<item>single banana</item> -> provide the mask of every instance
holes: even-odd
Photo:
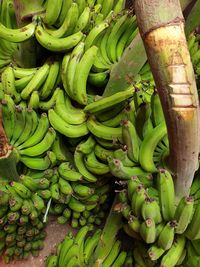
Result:
[[[66,70],[65,75],[63,75],[63,82],[65,86],[64,85],[65,90],[69,96],[73,98],[74,94],[74,87],[73,85],[75,73],[78,63],[83,55],[84,51],[84,46],[85,46],[84,42],[79,42],[76,47],[72,50],[72,52],[70,56],[69,62],[68,62]]]
[[[33,91],[30,97],[28,105],[28,108],[31,108],[36,110],[39,108],[39,104],[40,98],[39,100],[39,95],[38,91]]]
[[[68,11],[72,4],[72,0],[63,0],[62,7],[60,12],[59,17],[56,22],[56,23],[58,26],[59,27],[62,25],[66,17]]]
[[[174,218],[175,208],[175,195],[173,179],[171,175],[167,170],[161,169],[158,174],[157,177],[157,181],[159,194],[159,198],[161,210],[163,218],[167,221],[171,220]]]
[[[65,121],[52,109],[51,109],[48,111],[48,115],[50,123],[54,129],[66,136],[72,138],[80,137],[85,135],[88,134],[88,131],[86,123],[83,123],[79,125],[73,125],[69,124]]]
[[[189,225],[186,230],[185,235],[189,240],[196,240],[200,238],[200,231],[198,225],[199,218],[200,214],[200,206],[198,205],[196,205],[195,208],[194,215],[193,213],[192,219]]]
[[[49,67],[50,69],[49,62],[46,62],[43,66],[39,68],[31,80],[23,90],[22,89],[21,96],[24,100],[25,99],[29,98],[32,92],[39,89],[42,85],[46,79],[49,72]]]
[[[155,199],[147,197],[144,202],[142,206],[141,213],[144,220],[150,219],[154,220],[156,224],[160,223],[162,220],[162,218],[159,204]]]
[[[121,140],[122,136],[122,129],[121,127],[113,128],[115,127],[110,127],[106,126],[99,122],[92,116],[88,118],[87,122],[87,126],[90,132],[97,137],[102,138],[106,140],[115,140],[113,139]]]
[[[7,41],[16,43],[25,41],[33,37],[35,31],[36,25],[36,20],[34,19],[32,20],[34,21],[25,26],[21,28],[17,29],[10,29],[6,27],[1,23],[0,24],[0,38],[1,38]]]
[[[164,227],[161,232],[159,236],[158,237],[158,244],[161,248],[165,250],[169,250],[171,247],[173,243],[175,234],[175,228],[177,224],[176,221],[169,221]]]
[[[147,196],[147,194],[145,188],[141,185],[139,185],[136,189],[136,190],[133,194],[131,201],[131,205],[133,212],[135,216],[140,217],[141,215],[141,209]]]
[[[168,251],[162,258],[161,261],[161,266],[167,266],[171,267],[175,266],[179,259],[182,254],[183,251],[185,246],[185,239],[184,235],[177,235],[172,246]]]
[[[18,103],[21,99],[20,95],[19,94],[16,90],[15,85],[15,79],[14,75],[13,68],[9,66],[10,67],[5,68],[1,76],[2,86],[2,90],[3,88],[4,93],[9,95],[14,99],[15,103]]]
[[[152,118],[154,125],[155,126],[159,125],[161,123],[165,120],[163,112],[162,107],[158,93],[154,92],[154,95],[153,93],[151,98],[152,114]]]
[[[79,125],[85,122],[86,120],[86,115],[83,110],[76,108],[72,108],[71,102],[69,98],[65,95],[63,91],[59,91],[56,98],[56,104],[54,109],[55,111],[66,123],[75,125]]]
[[[180,200],[178,205],[176,209],[174,219],[176,220],[177,224],[176,228],[175,229],[175,233],[179,234],[183,234],[187,228],[189,224],[192,219],[194,208],[194,198],[191,196],[187,197],[184,197]]]
[[[84,250],[84,256],[85,264],[88,264],[92,255],[93,254],[96,247],[99,241],[101,233],[101,230],[99,229],[96,231],[95,232],[91,238],[87,243],[85,241]]]
[[[35,36],[37,40],[42,46],[48,50],[55,52],[65,52],[70,50],[74,47],[80,42],[83,37],[83,33],[80,31],[71,35],[67,36],[68,37],[58,38],[54,37],[45,31],[45,29],[40,25],[39,25],[36,27]]]
[[[104,16],[105,19],[109,14],[112,9],[113,9],[114,0],[110,0],[108,1],[104,0],[102,3],[102,8],[101,12]]]
[[[83,180],[83,177],[81,173],[74,170],[70,168],[68,164],[65,163],[67,162],[64,162],[60,164],[58,168],[58,172],[62,178],[68,181],[72,181],[74,182]]]
[[[82,212],[85,211],[86,208],[84,204],[83,204],[78,200],[76,199],[72,196],[68,204],[69,208],[73,210],[74,211],[78,212]]]
[[[159,246],[155,244],[151,245],[153,246],[150,246],[147,252],[149,257],[152,261],[155,261],[159,259],[165,252],[165,250]]]
[[[131,160],[130,159],[128,156],[127,150],[126,149],[122,150],[124,149],[119,149],[115,150],[113,154],[114,158],[119,159],[123,165],[123,166],[128,167],[132,167],[137,165],[136,163]]]
[[[86,155],[84,159],[85,165],[88,170],[92,173],[96,175],[104,175],[108,173],[109,173],[109,169],[108,165],[105,164],[100,162],[101,161],[98,161],[95,155],[94,151],[92,152],[91,153]]]
[[[15,106],[14,102],[10,96],[8,95],[3,96],[5,97],[1,102],[1,106],[2,114],[3,120],[2,118],[3,125],[6,135],[6,136],[8,139],[10,141],[14,133],[15,119]]]
[[[54,129],[53,128],[49,128],[43,139],[40,142],[33,146],[26,148],[22,149],[19,151],[20,155],[23,155],[32,157],[41,155],[47,151],[48,150],[49,150],[53,143],[55,139],[56,135],[56,133]]]
[[[51,163],[50,159],[48,155],[47,154],[44,158],[34,157],[35,158],[31,157],[23,156],[20,157],[20,161],[26,166],[32,169],[39,170],[45,170],[49,168],[51,164]]]
[[[91,68],[95,59],[97,52],[98,48],[95,46],[91,46],[83,55],[76,68],[75,75],[74,73],[73,90],[73,96],[75,100],[79,103],[83,105],[86,105],[87,103],[87,96],[86,89],[87,79]],[[85,42],[85,48],[86,46],[86,40]],[[81,88],[80,86],[81,83]]]
[[[56,85],[57,78],[60,70],[60,66],[59,61],[54,61],[53,59],[52,63],[50,59],[50,64],[48,76],[47,76],[46,80],[43,85],[39,91],[40,100],[41,99],[45,99],[49,97],[54,89]]]
[[[100,35],[105,29],[109,27],[109,24],[107,22],[103,21],[101,23],[94,26],[90,31],[85,40],[85,49],[86,51],[90,48],[95,44],[95,42]]]
[[[91,15],[91,11],[89,7],[87,6],[85,6],[84,9],[80,15],[77,21],[76,25],[74,29],[74,32],[76,32],[80,31],[85,32],[86,29],[87,31],[87,28],[90,23]]]
[[[96,144],[94,148],[95,155],[102,161],[107,162],[107,158],[109,157],[113,157],[113,151],[111,151],[107,149],[104,148],[98,144]]]
[[[153,158],[153,154],[155,149],[157,145],[160,141],[166,135],[167,131],[165,121],[164,121],[150,131],[145,137],[140,146],[139,159],[139,161],[143,169],[149,172],[156,172],[158,171],[157,168],[154,163]]]
[[[90,135],[87,140],[80,143],[76,148],[76,150],[83,153],[84,154],[90,154],[93,150],[96,143],[93,137]]]
[[[91,182],[96,182],[97,180],[97,179],[93,174],[88,171],[85,165],[84,160],[84,155],[83,153],[76,150],[75,149],[74,158],[74,162],[77,169],[82,175],[86,181]]]
[[[103,262],[102,265],[102,267],[112,266],[112,265],[118,256],[120,252],[121,245],[121,241],[120,240],[116,240],[112,247],[111,251],[110,252]]]
[[[48,101],[40,101],[39,104],[39,108],[42,110],[47,111],[52,108],[53,108],[56,102],[56,98],[58,93],[61,89],[59,87],[57,88],[56,88],[51,97]]]
[[[134,89],[131,85],[127,90],[123,91],[123,93],[121,92],[114,94],[111,96],[103,98],[92,103],[87,105],[84,109],[85,112],[91,114],[99,112],[107,111],[107,109],[111,108],[120,103],[132,97],[134,93]],[[118,108],[118,112],[119,114],[119,110]]]

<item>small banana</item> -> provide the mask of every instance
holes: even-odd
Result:
[[[165,250],[166,250],[170,249],[173,243],[174,239],[175,232],[175,228],[177,224],[176,221],[169,221],[164,227],[161,232],[158,238],[158,245]]]
[[[157,176],[157,180],[159,195],[160,205],[163,218],[167,221],[171,220],[174,218],[175,208],[175,204],[174,206],[175,200],[175,195],[173,179],[169,171],[162,169],[160,169]]]
[[[147,220],[148,218],[154,220],[156,224],[160,223],[162,220],[162,218],[159,204],[155,199],[147,197],[144,202],[142,206],[141,213],[144,220]]]
[[[153,219],[147,219],[141,224],[140,229],[140,234],[144,241],[148,244],[154,243],[156,239],[156,228],[155,223]]]
[[[183,234],[187,228],[192,218],[194,209],[194,199],[191,195],[190,197],[183,197],[179,202],[178,206],[177,206],[174,218],[177,222],[177,225],[175,229],[175,233],[179,234]]]

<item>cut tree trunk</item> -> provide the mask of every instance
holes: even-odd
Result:
[[[145,47],[148,59],[155,81],[161,101],[167,125],[170,149],[169,164],[174,176],[176,195],[178,199],[181,197],[189,194],[191,184],[192,184],[194,173],[198,167],[199,141],[199,104],[194,74],[185,36],[184,29],[184,21],[179,0],[135,0],[135,10],[139,28]]]

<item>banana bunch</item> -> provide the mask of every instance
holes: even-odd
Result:
[[[75,237],[70,233],[66,236],[62,242],[57,246],[57,251],[56,255],[50,255],[47,259],[45,267],[53,267],[51,266],[58,267],[67,266],[71,267],[76,266],[91,266],[97,266],[95,265],[91,265],[91,260],[100,240],[102,232],[99,228],[97,231],[96,229],[94,233],[91,233],[88,227],[84,225],[77,233]],[[115,240],[111,248],[109,253],[105,259],[101,264],[101,266],[106,267],[123,267],[121,266],[127,267],[133,266],[133,259],[131,253],[126,253],[128,252],[122,250],[121,245],[121,240]]]
[[[183,262],[183,266],[198,266],[199,258],[198,244],[199,244],[200,233],[198,225],[200,211],[198,199],[199,181],[198,172],[191,188],[190,196],[184,197],[175,205],[175,195],[173,179],[170,173],[166,170],[160,168],[156,177],[149,176],[145,177],[139,176],[134,176],[127,181],[122,180],[118,182],[120,187],[117,191],[119,200],[116,205],[115,210],[122,213],[123,216],[128,222],[123,226],[125,233],[134,239],[138,240],[137,245],[134,249],[133,254],[135,262],[140,266],[153,266],[159,263],[159,266],[180,266]]]
[[[32,169],[40,170],[44,170],[48,168],[56,163],[56,157],[55,152],[49,151],[54,142],[56,135],[55,130],[51,127],[49,127],[49,121],[46,113],[42,113],[39,119],[36,112],[31,108],[27,108],[20,105],[16,106],[13,100],[10,95],[5,94],[3,99],[1,101],[1,106],[3,117],[3,125],[9,142],[13,147],[15,154],[16,162],[22,162],[26,166]]]
[[[61,224],[71,221],[72,227],[76,228],[80,225],[81,226],[85,225],[86,223],[90,225],[95,224],[99,225],[105,216],[105,212],[108,207],[109,195],[111,191],[111,187],[107,180],[107,183],[100,181],[100,180],[94,184],[94,182],[89,181],[78,171],[74,167],[70,162],[62,162],[54,172],[54,176],[52,177],[50,186],[50,190],[52,201],[49,213],[59,216],[57,221]]]
[[[10,183],[1,181],[0,200],[0,224],[1,228],[0,233],[0,250],[6,263],[13,259],[27,259],[31,252],[33,256],[38,256],[39,252],[43,247],[46,234],[44,229],[46,224],[43,219],[44,213],[46,209],[46,203],[42,193],[48,187],[49,181],[45,177],[35,179],[24,175],[23,177],[21,176],[19,182],[13,181]]]

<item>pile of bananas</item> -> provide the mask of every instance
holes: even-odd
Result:
[[[65,266],[73,267],[78,266],[83,266],[87,267],[90,263],[91,266],[100,266],[98,262],[97,265],[91,265],[91,262],[95,251],[101,238],[102,230],[97,230],[93,235],[89,232],[89,228],[87,226],[83,226],[77,233],[75,237],[70,233],[65,237],[63,241],[58,245],[56,255],[50,255],[47,259],[46,263],[46,267],[51,267],[56,266],[60,267]],[[133,258],[131,254],[126,252],[128,251],[123,250],[122,246],[122,242],[117,238],[111,245],[109,252],[103,253],[108,255],[105,258],[101,263],[101,266],[106,267],[116,267],[120,266],[129,267],[133,266]],[[94,256],[99,257],[98,253]]]
[[[169,153],[167,131],[161,105],[149,64],[145,64],[126,91],[120,92],[108,97],[102,97],[106,85],[113,65],[117,63],[138,32],[134,10],[125,10],[125,1],[101,0],[58,0],[55,4],[53,0],[41,0],[43,12],[33,16],[28,24],[20,28],[17,27],[14,0],[1,0],[0,5],[0,107],[2,114],[2,121],[19,177],[12,181],[7,177],[1,177],[0,196],[0,251],[7,263],[13,258],[26,259],[30,252],[36,257],[43,246],[44,230],[49,214],[55,215],[59,224],[69,223],[73,228],[82,227],[75,238],[70,233],[58,247],[57,255],[50,256],[47,261],[47,266],[87,266],[101,238],[101,231],[98,230],[86,238],[86,235],[104,222],[116,191],[119,199],[114,209],[123,215],[123,232],[135,240],[133,251],[121,249],[121,241],[115,240],[110,246],[110,251],[101,265],[106,267],[133,266],[133,260],[139,267],[158,266],[199,266],[200,259],[199,246],[200,231],[198,231],[200,187],[197,177],[191,187],[191,196],[182,199],[176,204],[172,175],[166,170],[165,161]],[[20,56],[23,51],[22,44],[27,41],[35,44],[42,53],[34,56],[41,59],[31,68],[24,68]],[[197,79],[199,75],[200,63],[199,34],[190,34],[188,44]]]

